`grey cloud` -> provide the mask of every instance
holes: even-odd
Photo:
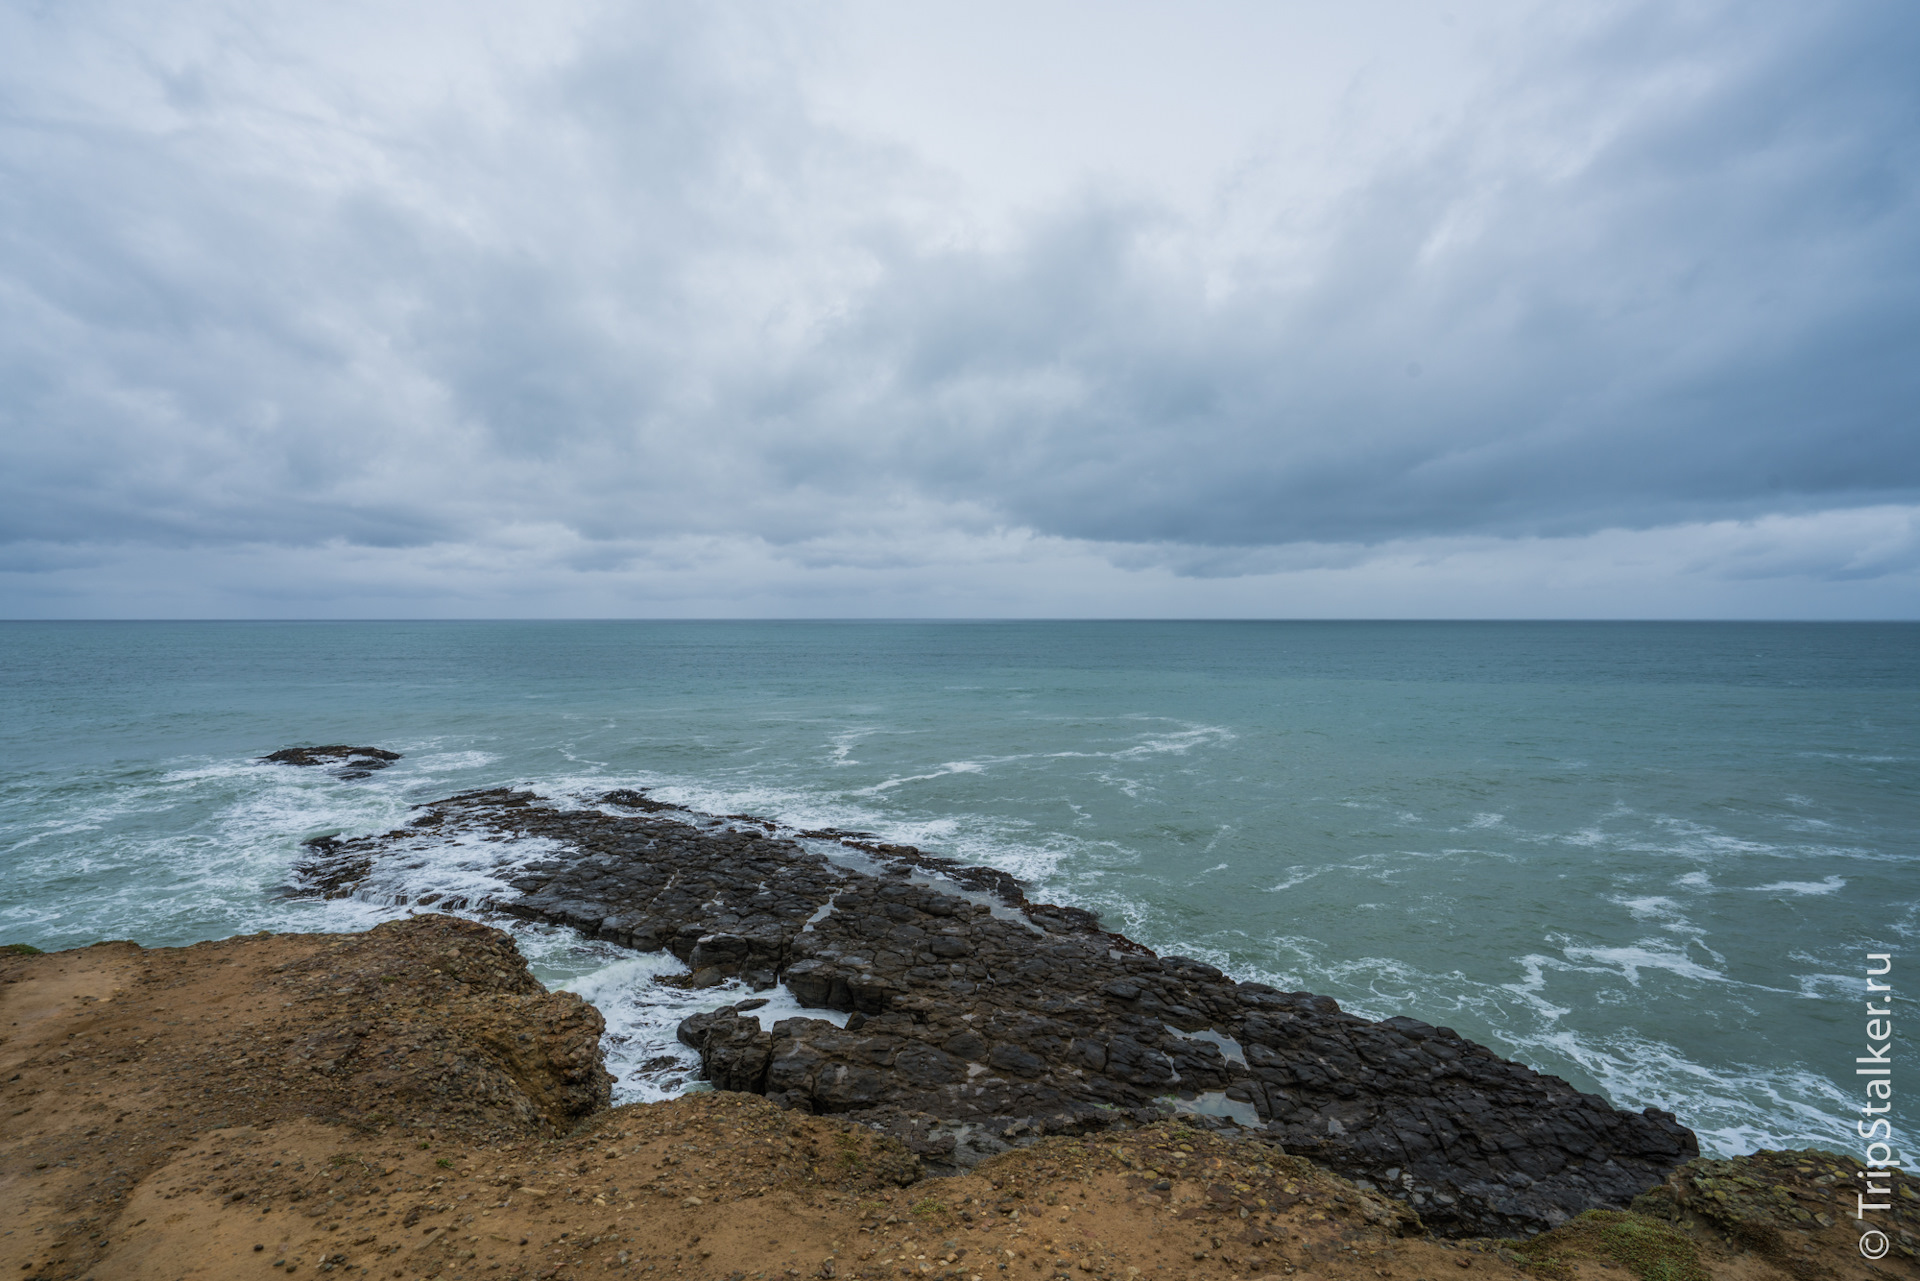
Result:
[[[697,61],[697,39],[653,15],[653,21],[601,30],[581,58],[517,84],[509,101],[459,104],[502,119],[477,122],[448,107],[368,133],[350,110],[322,131],[337,155],[304,155],[291,128],[288,155],[251,154],[247,136],[279,103],[248,98],[253,81],[299,76],[300,67],[271,62],[255,76],[195,74],[194,111],[157,129],[140,117],[74,120],[24,66],[5,123],[6,240],[0,258],[9,378],[0,397],[11,481],[0,532],[15,538],[405,543],[459,540],[502,520],[555,517],[637,529],[684,528],[695,512],[665,472],[704,488],[698,461],[729,442],[701,418],[710,380],[750,352],[701,350],[728,336],[718,320],[728,300],[703,296],[702,268],[753,257],[771,219],[739,191],[751,162],[740,150],[790,141],[763,83],[728,85],[720,58]],[[96,33],[62,29],[69,14],[47,14],[41,41],[16,45],[18,63]],[[626,497],[619,520],[595,513],[612,492]]]
[[[1526,34],[1522,62],[1463,120],[1310,216],[1237,207],[1303,256],[1251,244],[1221,266],[1210,226],[1145,203],[1095,195],[1035,219],[1010,247],[970,248],[913,212],[928,183],[898,156],[811,124],[782,69],[780,40],[660,9],[590,23],[570,56],[401,109],[284,87],[326,85],[326,49],[292,63],[265,42],[208,36],[209,55],[146,67],[152,107],[127,108],[85,66],[38,66],[94,39],[114,9],[15,14],[0,71],[0,516],[0,540],[28,543],[453,545],[517,523],[562,525],[603,548],[568,551],[566,564],[612,573],[663,536],[733,536],[807,548],[807,563],[894,564],[900,538],[1009,527],[1128,546],[1169,545],[1163,563],[1202,578],[1352,560],[1355,546],[1431,535],[1555,535],[1920,498],[1920,156],[1920,19],[1893,2],[1859,6],[1627,7],[1581,31]],[[182,13],[222,32],[246,20],[216,7]]]
[[[1307,288],[1247,287],[1215,302],[1145,249],[1159,228],[1101,208],[1036,234],[1021,254],[998,262],[965,255],[901,265],[860,342],[895,341],[884,364],[896,381],[884,415],[915,423],[919,438],[898,443],[930,487],[949,494],[997,494],[1012,518],[1067,536],[1236,545],[1460,533],[1555,534],[1911,498],[1920,484],[1920,291],[1918,20],[1884,6],[1837,11],[1663,22],[1640,10],[1506,88],[1482,108],[1544,115],[1535,144],[1571,149],[1592,114],[1625,115],[1587,157],[1552,154],[1533,166],[1473,154],[1481,121],[1439,151],[1383,175],[1344,205]],[[1684,94],[1659,85],[1684,77],[1704,81]],[[1437,229],[1468,226],[1436,251]]]

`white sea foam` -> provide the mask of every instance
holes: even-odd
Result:
[[[1563,970],[1573,968],[1561,959],[1537,953],[1531,953],[1516,959],[1524,975],[1519,981],[1496,985],[1498,988],[1517,997],[1534,1017],[1535,1026],[1552,1026],[1563,1016],[1571,1012],[1571,1007],[1556,1004],[1545,997],[1548,970]]]
[[[654,982],[657,977],[686,974],[686,967],[666,952],[638,954],[609,948],[607,963],[598,968],[562,979],[552,986],[577,992],[600,1011],[606,1023],[601,1049],[613,1078],[616,1103],[655,1101],[682,1093],[698,1074],[698,1053],[677,1041],[676,1028],[685,1017],[728,1003],[720,988],[694,992]]]
[[[1793,976],[1801,996],[1811,999],[1850,1002],[1858,998],[1860,990],[1860,977],[1856,974],[1845,974],[1817,972]]]
[[[1679,1112],[1709,1153],[1731,1154],[1761,1147],[1832,1146],[1835,1141],[1832,1117],[1847,1101],[1841,1091],[1817,1072],[1795,1067],[1768,1067],[1742,1063],[1707,1066],[1694,1061],[1670,1045],[1626,1032],[1596,1039],[1563,1027],[1539,1042],[1592,1078],[1620,1107],[1635,1108],[1652,1105]]]
[[[1668,848],[1675,854],[1697,856],[1715,856],[1781,853],[1773,844],[1735,836],[1693,821],[1661,815],[1654,821],[1671,835],[1672,841]]]
[[[1781,881],[1753,888],[1756,893],[1786,893],[1800,895],[1827,895],[1835,893],[1844,888],[1848,882],[1843,876],[1831,875],[1818,882],[1792,881]]]
[[[420,753],[412,767],[422,773],[437,774],[478,770],[498,759],[494,754],[482,751],[468,750]]]
[[[768,1031],[781,1019],[797,1017],[818,1018],[844,1028],[849,1016],[846,1012],[803,1008],[784,985],[755,994],[734,979],[709,989],[690,990],[654,981],[661,976],[684,975],[687,968],[667,953],[635,954],[623,952],[601,968],[561,981],[557,986],[580,993],[600,1010],[607,1024],[602,1047],[610,1072],[615,1076],[615,1103],[656,1101],[698,1087],[698,1054],[677,1040],[678,1025],[689,1016],[757,998],[767,1003],[746,1013]]]
[[[1126,760],[1165,754],[1184,755],[1200,747],[1224,744],[1232,741],[1238,736],[1225,726],[1197,725],[1188,723],[1181,731],[1137,734],[1133,743],[1127,747],[1106,750],[1074,749],[999,758],[1008,761],[1031,759],[1056,760],[1091,759]]]
[[[877,727],[861,727],[843,731],[832,735],[830,739],[831,748],[827,763],[837,768],[857,765],[861,763],[851,755],[853,751],[860,741],[878,732]]]
[[[1565,957],[1576,963],[1584,961],[1616,970],[1633,986],[1640,986],[1642,971],[1651,970],[1665,972],[1703,982],[1719,983],[1727,981],[1725,975],[1702,966],[1683,952],[1676,952],[1663,947],[1631,946],[1607,947],[1569,947],[1563,949]]]
[[[1626,908],[1635,921],[1657,923],[1660,928],[1670,933],[1689,936],[1694,944],[1709,952],[1718,964],[1723,959],[1706,947],[1704,941],[1707,931],[1690,920],[1679,903],[1667,896],[1648,895],[1636,897],[1613,897],[1609,901]]]
[[[1141,742],[1131,747],[1114,752],[1113,756],[1118,759],[1165,753],[1186,754],[1197,748],[1222,744],[1233,741],[1238,735],[1225,726],[1193,725],[1175,732],[1148,736]]]
[[[956,774],[977,774],[985,772],[990,763],[969,760],[946,762],[930,772],[896,777],[853,791],[852,796],[875,796],[910,783],[928,781]]]
[[[450,900],[477,907],[497,899],[509,899],[519,895],[507,879],[531,863],[569,851],[560,843],[545,837],[504,837],[486,830],[443,830],[431,836],[414,837],[390,843],[367,877],[355,888],[353,897],[376,903],[420,904],[429,899],[436,905]]]

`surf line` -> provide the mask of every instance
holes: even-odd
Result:
[[[1891,1197],[1894,1174],[1900,1167],[1891,1144],[1894,1128],[1885,1114],[1891,1111],[1892,983],[1874,981],[1891,975],[1891,954],[1867,954],[1867,1057],[1856,1057],[1856,1076],[1865,1077],[1867,1101],[1860,1111],[1870,1119],[1855,1123],[1858,1135],[1868,1142],[1864,1152],[1866,1169],[1858,1174],[1865,1182],[1865,1190],[1857,1194],[1856,1220],[1864,1223],[1869,1211],[1890,1211],[1891,1201],[1869,1201],[1870,1197]],[[1870,1227],[1860,1234],[1859,1251],[1865,1258],[1878,1260],[1886,1255],[1890,1242],[1885,1232]],[[1884,1008],[1875,1004],[1876,999],[1885,1002]],[[1874,1183],[1875,1178],[1885,1181],[1881,1186]]]

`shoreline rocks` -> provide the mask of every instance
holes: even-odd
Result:
[[[758,991],[783,983],[803,1006],[848,1014],[845,1027],[814,1017],[784,1018],[768,1030],[737,1005],[685,1020],[680,1033],[717,1087],[758,1093],[785,1108],[861,1121],[900,1137],[933,1167],[957,1170],[1041,1133],[1085,1133],[1150,1124],[1177,1112],[1187,1124],[1272,1142],[1413,1207],[1436,1232],[1522,1236],[1554,1227],[1589,1207],[1620,1208],[1699,1152],[1694,1136],[1665,1111],[1626,1112],[1443,1029],[1404,1016],[1376,1023],[1343,1013],[1331,998],[1240,982],[1197,960],[1157,956],[1078,909],[1030,902],[1015,878],[845,832],[782,834],[764,818],[696,816],[626,788],[601,799],[628,812],[558,808],[532,793],[501,788],[465,793],[426,805],[407,830],[310,843],[297,873],[304,892],[340,897],[358,891],[429,829],[476,831],[499,838],[545,838],[550,853],[502,873],[507,890],[476,902],[437,901],[560,925],[640,951],[667,950],[690,966],[695,987],[737,978]]]

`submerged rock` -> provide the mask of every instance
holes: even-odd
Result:
[[[1023,1137],[1137,1125],[1182,1112],[1190,1124],[1273,1141],[1414,1207],[1429,1226],[1454,1234],[1521,1235],[1552,1227],[1591,1207],[1620,1207],[1699,1151],[1694,1136],[1665,1111],[1626,1112],[1441,1028],[1403,1017],[1376,1023],[1343,1013],[1331,998],[1236,981],[1196,959],[1157,956],[1078,909],[1029,902],[1014,877],[847,834],[817,833],[836,860],[745,815],[728,824],[657,813],[614,792],[602,802],[647,811],[633,816],[553,808],[531,793],[497,789],[436,801],[415,825],[478,828],[497,836],[544,837],[572,851],[515,872],[510,893],[479,905],[638,949],[671,951],[704,983],[735,976],[757,990],[782,982],[804,1007],[848,1013],[844,1029],[828,1019],[786,1018],[767,1030],[737,1006],[688,1019],[679,1032],[718,1087],[761,1093],[785,1108],[863,1120],[899,1136],[929,1161],[958,1168]],[[300,873],[314,893],[347,894],[414,832],[311,845]]]

